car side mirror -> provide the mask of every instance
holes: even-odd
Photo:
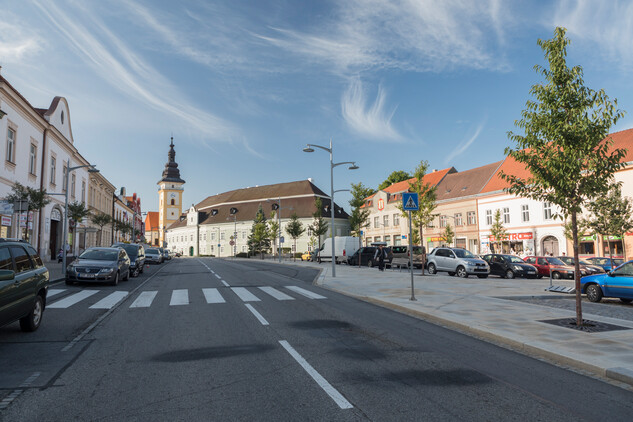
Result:
[[[15,277],[15,272],[12,270],[0,270],[0,281],[4,281],[13,280]]]
[[[607,274],[609,277],[613,277],[615,276],[612,271],[608,271]]]

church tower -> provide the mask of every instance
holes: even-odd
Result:
[[[178,220],[182,212],[182,195],[184,190],[183,186],[186,182],[180,176],[178,165],[175,161],[175,152],[172,136],[170,147],[168,154],[168,161],[165,165],[161,180],[157,183],[159,186],[159,246],[165,246],[165,229]]]

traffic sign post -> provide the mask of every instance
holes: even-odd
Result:
[[[414,281],[413,270],[412,257],[413,253],[411,241],[413,239],[412,234],[412,220],[411,211],[417,211],[419,208],[419,197],[417,193],[403,193],[402,196],[403,206],[403,210],[408,212],[409,226],[409,265],[411,280],[411,301],[416,301],[414,290]],[[424,276],[424,268],[422,268],[422,273]]]

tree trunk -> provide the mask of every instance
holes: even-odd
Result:
[[[577,215],[575,211],[572,211],[571,215],[573,248],[574,266],[575,289],[576,293],[576,308],[577,326],[581,327],[583,323],[582,318],[581,289],[580,284],[580,266],[578,254],[578,234]]]
[[[612,248],[611,244],[610,239],[609,240],[610,235],[607,235],[607,240],[608,244],[610,261],[611,268],[613,271],[614,266],[613,263]]]

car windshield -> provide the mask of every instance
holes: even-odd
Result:
[[[510,255],[509,255],[505,257],[508,258],[511,263],[526,263],[523,260],[518,257]]]
[[[93,249],[88,249],[82,253],[79,257],[80,259],[93,260],[112,261],[116,261],[118,257],[118,251],[105,250]]]
[[[159,250],[154,248],[149,248],[148,250],[147,248],[146,254],[159,254]]]
[[[545,259],[551,264],[556,265],[566,265],[564,262],[557,258],[549,257]]]
[[[476,258],[476,256],[467,250],[463,249],[453,249],[453,251],[457,257],[462,258]]]
[[[579,263],[586,265],[594,265],[593,263],[585,259],[579,259]]]
[[[614,259],[613,262],[614,260],[614,265],[620,265],[624,263],[624,260],[622,259]]]
[[[130,258],[136,257],[138,254],[138,247],[133,245],[129,245],[127,246],[123,246],[123,248],[128,254]]]

